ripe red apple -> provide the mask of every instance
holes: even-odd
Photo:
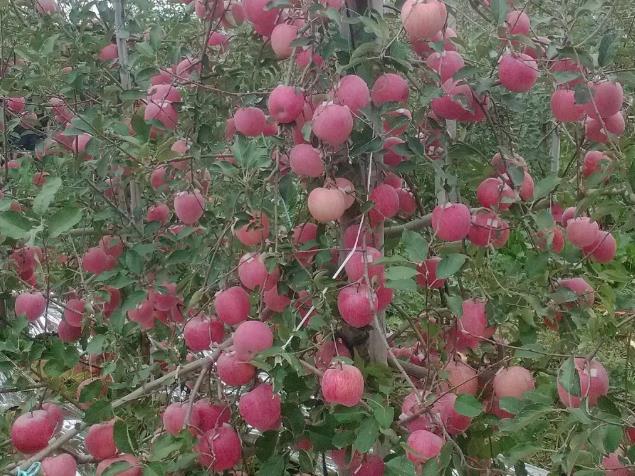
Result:
[[[81,327],[85,304],[84,300],[80,299],[71,299],[66,302],[64,313],[64,319],[69,325],[77,327]]]
[[[234,352],[223,352],[216,363],[218,376],[221,381],[227,385],[232,386],[240,386],[245,385],[252,381],[256,373],[256,368],[252,365],[237,358]]]
[[[249,361],[258,353],[268,349],[273,345],[273,333],[267,324],[260,321],[245,321],[240,324],[233,333],[233,347],[238,358],[242,360]]]
[[[372,87],[370,94],[373,103],[378,106],[390,102],[403,103],[407,102],[409,95],[409,88],[407,80],[401,75],[393,73],[385,73],[378,77]]]
[[[583,278],[579,277],[572,278],[560,279],[558,282],[558,287],[566,287],[578,296],[577,304],[584,306],[592,306],[594,302],[594,290]],[[576,303],[567,303],[565,307],[574,307]]]
[[[9,111],[15,114],[21,114],[25,109],[26,103],[26,99],[23,97],[10,97],[6,99],[6,106]]]
[[[166,204],[162,203],[157,203],[149,208],[146,215],[146,221],[151,222],[158,222],[163,225],[167,224],[170,219],[170,209]]]
[[[194,9],[197,17],[204,21],[209,21],[216,18],[221,18],[225,10],[225,6],[223,2],[211,2],[204,0],[195,0]]]
[[[269,384],[260,384],[252,390],[246,393],[241,396],[238,405],[239,413],[246,423],[260,431],[274,430],[279,427],[281,416],[281,400],[279,395],[273,392],[273,387]]]
[[[158,102],[158,101],[181,102],[182,98],[180,91],[172,82],[165,84],[158,84],[150,86],[147,92],[147,97],[148,101],[153,101]],[[187,151],[187,147],[184,151],[181,147],[185,141],[181,140],[176,142],[178,151],[172,145],[172,150],[180,155],[184,155]]]
[[[165,428],[166,432],[174,436],[176,436],[183,430],[188,409],[188,404],[175,402],[167,406],[162,415],[162,421]],[[193,434],[195,429],[200,427],[199,414],[192,411],[190,419],[190,430]]]
[[[461,434],[467,430],[471,424],[472,420],[470,417],[458,413],[454,408],[457,397],[456,393],[447,393],[440,396],[433,406],[432,411],[433,414],[438,414],[440,422],[447,433],[452,436]]]
[[[489,327],[485,310],[485,301],[478,299],[466,299],[462,305],[462,314],[457,323],[457,329],[455,347],[458,349],[473,349],[477,347],[483,338],[490,338],[495,331],[495,327]]]
[[[469,85],[450,79],[442,84],[443,95],[432,100],[431,104],[434,114],[439,117],[449,120],[455,120],[463,122],[479,122],[485,119],[484,110],[487,110],[488,106],[487,97],[477,97]]]
[[[399,217],[409,217],[415,214],[417,208],[417,204],[414,195],[409,190],[403,189],[396,189],[399,199]]]
[[[337,364],[333,367],[325,371],[321,379],[321,389],[325,402],[330,403],[343,405],[347,407],[352,407],[356,405],[361,401],[364,391],[364,380],[362,374],[357,367],[346,364]]]
[[[98,56],[100,61],[105,62],[109,62],[118,59],[118,53],[117,44],[112,43],[103,47],[100,51]]]
[[[253,290],[258,287],[262,289],[268,289],[276,284],[279,276],[279,271],[277,267],[272,270],[271,273],[268,272],[263,255],[259,253],[247,253],[240,258],[238,269],[238,275],[241,283],[246,289]]]
[[[533,87],[539,75],[539,73],[536,61],[530,55],[522,54],[507,54],[502,57],[499,63],[498,71],[501,84],[510,91],[515,92],[527,92]]]
[[[335,182],[336,188],[341,191],[344,195],[346,208],[350,208],[355,202],[355,186],[351,181],[346,178],[342,177],[336,177]]]
[[[287,124],[293,122],[299,116],[303,109],[304,105],[304,95],[301,90],[292,86],[280,85],[273,89],[268,98],[267,105],[270,116],[274,118],[278,122],[282,124]]]
[[[293,51],[292,42],[297,36],[299,27],[297,25],[285,23],[280,23],[273,28],[270,39],[272,49],[278,59],[287,59],[292,55]]]
[[[535,243],[537,248],[542,251],[549,249],[555,253],[560,254],[564,247],[564,235],[560,226],[556,225],[552,228],[547,230],[539,230],[534,237]]]
[[[35,410],[21,415],[13,422],[11,429],[11,442],[16,450],[28,454],[37,452],[46,447],[55,430],[56,425],[45,410]]]
[[[203,216],[205,208],[206,202],[205,198],[197,189],[192,192],[179,192],[174,199],[174,207],[175,213],[181,222],[189,226],[194,225]]]
[[[166,178],[166,173],[167,169],[164,165],[154,168],[151,174],[150,181],[151,187],[156,191],[163,191],[167,190],[167,185],[165,180]]]
[[[427,430],[416,430],[411,433],[407,441],[407,455],[409,460],[415,463],[423,463],[432,458],[436,458],[440,453],[444,443],[443,439],[437,435]]]
[[[508,210],[516,199],[516,193],[499,177],[490,177],[482,181],[477,188],[476,192],[478,201],[482,206],[487,208],[498,209],[502,211]]]
[[[98,461],[104,460],[116,456],[118,451],[114,439],[114,420],[103,423],[95,424],[89,427],[85,437],[84,442],[87,452]]]
[[[266,118],[264,113],[261,109],[254,107],[247,107],[245,108],[239,108],[234,115],[234,126],[238,132],[248,137],[254,137],[262,134],[266,126]]]
[[[30,321],[36,320],[43,315],[46,309],[46,298],[39,292],[35,291],[30,293],[24,292],[17,296],[15,302],[15,312],[16,316],[25,316]]]
[[[248,223],[241,226],[235,230],[235,234],[238,240],[245,246],[253,246],[258,245],[265,241],[268,238],[270,229],[270,224],[268,216],[260,211],[252,213],[252,217]]]
[[[441,31],[446,21],[447,11],[444,3],[436,0],[427,0],[423,1],[407,0],[403,5],[401,9],[400,15],[402,23],[407,34],[411,41],[432,39],[437,34]]]
[[[447,241],[456,241],[464,239],[467,236],[470,229],[471,217],[470,209],[462,203],[447,203],[445,204],[436,206],[432,212],[431,223],[436,235],[442,240]]]
[[[231,411],[229,407],[223,404],[213,404],[206,400],[198,400],[193,404],[192,415],[196,414],[197,421],[199,422],[197,430],[201,433],[209,431],[224,424],[229,422],[231,418]]]
[[[273,286],[263,292],[263,302],[266,308],[271,311],[280,313],[285,311],[290,304],[291,300],[288,296],[283,294],[279,294],[277,286]]]
[[[291,149],[289,154],[291,170],[300,177],[319,177],[324,174],[324,163],[323,163],[320,151],[309,144],[298,144]]]
[[[595,119],[599,117],[607,118],[616,114],[620,111],[624,98],[623,90],[621,84],[617,82],[604,81],[596,84],[590,84],[589,88],[592,96],[592,100],[585,104],[586,111],[589,116]]]
[[[344,267],[349,281],[354,282],[361,280],[364,276],[365,269],[367,268],[369,278],[372,282],[374,278],[379,282],[383,282],[384,278],[384,264],[376,264],[382,257],[382,253],[378,250],[368,245],[365,250],[359,249],[354,252]]]
[[[152,329],[155,325],[155,315],[154,302],[149,299],[145,299],[134,308],[127,311],[127,316],[130,321],[136,322],[140,325],[142,329]]]
[[[604,472],[605,476],[633,476],[634,472],[632,469],[632,466],[628,467],[628,460],[625,459],[625,462],[620,461],[620,457],[624,457],[619,451],[615,451],[605,456],[602,460],[602,466],[605,470]]]
[[[518,10],[513,10],[508,12],[505,21],[508,34],[511,35],[521,35],[528,36],[530,32],[530,20],[528,15],[524,11]]]
[[[250,310],[249,296],[245,290],[237,285],[220,292],[215,296],[214,305],[218,316],[220,320],[229,325],[234,325],[246,320],[248,317]]]
[[[602,232],[602,230],[594,243],[587,247],[583,248],[584,253],[587,257],[590,255],[593,261],[604,264],[613,260],[616,254],[617,246],[616,240],[610,232]]]
[[[463,394],[476,395],[478,391],[478,383],[477,374],[475,370],[467,364],[459,360],[451,360],[445,365],[443,369],[447,374],[447,381],[449,386],[448,390],[449,390],[458,395]]]
[[[552,113],[555,119],[561,122],[575,122],[579,121],[584,117],[585,111],[585,106],[582,104],[577,104],[575,101],[575,93],[573,90],[565,89],[558,89],[552,94],[551,101],[551,107]]]
[[[367,246],[373,246],[375,242],[374,236],[371,230],[369,230],[365,225],[360,233],[359,228],[359,224],[353,224],[348,226],[344,232],[342,238],[343,243],[345,248],[350,249],[356,247],[360,247],[365,242]]]
[[[600,232],[598,223],[593,221],[588,217],[577,217],[579,218],[574,218],[568,221],[566,228],[566,234],[567,238],[572,244],[578,248],[583,248],[591,245],[600,237]]]
[[[138,459],[132,455],[128,454],[123,454],[118,456],[106,459],[100,462],[97,466],[95,476],[102,476],[103,473],[107,471],[110,466],[121,462],[125,462],[129,465],[124,471],[117,471],[117,476],[141,476],[143,472],[142,466]]]
[[[61,429],[64,419],[63,413],[61,407],[53,403],[49,402],[44,402],[41,407],[42,410],[46,411],[50,419],[52,424],[56,430]]]
[[[57,456],[44,458],[41,463],[41,468],[44,476],[76,476],[77,466],[75,458],[71,455],[67,453],[62,453]]]
[[[437,279],[436,272],[438,264],[442,259],[439,257],[432,257],[425,260],[417,266],[417,272],[416,281],[419,286],[423,288],[440,289],[444,287],[446,279]]]
[[[348,107],[353,114],[358,114],[360,110],[368,106],[370,102],[370,94],[368,86],[362,78],[356,75],[346,75],[340,79],[335,89],[334,98],[337,103]]]
[[[378,306],[376,293],[366,285],[362,284],[357,284],[344,287],[339,291],[337,299],[337,305],[340,315],[344,321],[353,327],[360,328],[371,324],[374,317],[374,312],[377,312]]]
[[[178,113],[173,104],[168,101],[150,101],[146,106],[144,112],[144,121],[158,121],[165,129],[172,130],[176,129],[178,118]]]
[[[223,323],[219,321],[206,316],[200,315],[189,320],[184,327],[183,334],[186,345],[190,351],[197,352],[209,349],[212,342],[218,343],[222,341],[224,336],[224,328]]]
[[[372,454],[368,454],[357,464],[351,463],[351,476],[384,476],[385,469],[385,465],[381,457]]]
[[[624,112],[620,111],[615,114],[611,116],[604,118],[604,125],[607,131],[612,134],[619,137],[624,133],[626,124],[625,123]]]
[[[612,160],[610,156],[600,151],[594,150],[595,151],[590,151],[585,154],[582,169],[582,173],[583,177],[588,177],[594,174],[606,171],[606,172],[610,171],[612,164]]]
[[[396,146],[406,143],[403,140],[397,137],[388,137],[384,142],[383,146],[384,150],[383,158],[384,160],[384,164],[394,167],[398,166],[402,161],[406,160],[406,157],[399,154],[394,150]],[[395,185],[391,182],[389,183],[385,180],[384,183],[393,186]],[[394,188],[401,188],[401,179],[399,179],[399,187]]]
[[[328,340],[321,344],[314,356],[314,361],[316,368],[324,371],[330,367],[332,362],[335,357],[342,357],[353,358],[348,348],[340,338],[338,338],[334,341],[332,340]]]
[[[374,207],[370,210],[369,215],[372,223],[380,223],[395,216],[399,210],[399,197],[396,191],[392,186],[384,184],[380,184],[372,190],[368,199],[374,203]]]
[[[535,389],[535,385],[533,377],[530,372],[526,368],[519,366],[512,366],[507,368],[501,368],[496,374],[492,383],[494,392],[498,398],[508,397],[521,398],[525,392]]]
[[[62,342],[69,343],[78,341],[80,339],[82,332],[82,328],[71,325],[64,319],[61,319],[58,325],[57,333],[59,338]]]
[[[314,219],[321,223],[325,223],[337,220],[342,217],[346,209],[346,197],[338,188],[331,188],[317,187],[310,192],[308,198],[308,208],[311,215]]]
[[[469,229],[468,238],[472,244],[481,247],[485,247],[491,244],[496,248],[500,248],[505,245],[510,235],[510,227],[508,223],[492,211],[486,210],[479,210],[471,217],[471,224]]]
[[[218,472],[222,472],[235,466],[241,460],[241,443],[240,439],[232,427],[228,424],[224,424],[206,432],[199,437],[193,449],[198,453],[198,461],[201,466],[211,471]]]
[[[346,106],[338,105],[331,102],[325,102],[318,106],[313,114],[312,123],[313,133],[324,143],[336,148],[345,143],[349,138],[353,128],[353,119],[350,109]]]
[[[608,373],[602,364],[595,359],[589,360],[582,357],[576,357],[574,360],[575,367],[579,378],[581,392],[579,396],[570,394],[559,381],[557,389],[559,398],[563,406],[577,408],[580,406],[582,398],[588,398],[589,406],[595,406],[601,396],[607,395],[609,387],[609,378]]]
[[[460,70],[465,66],[464,61],[461,55],[455,51],[443,51],[442,53],[434,52],[427,57],[426,62],[427,66],[438,74],[442,83],[452,78]]]

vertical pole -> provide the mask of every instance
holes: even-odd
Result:
[[[560,132],[558,126],[556,125],[551,135],[550,154],[550,171],[552,175],[558,175],[560,166],[560,150],[561,146],[560,137]]]

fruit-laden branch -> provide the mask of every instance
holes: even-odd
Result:
[[[399,234],[405,230],[415,230],[427,227],[431,225],[431,214],[427,214],[420,218],[416,219],[404,224],[392,226],[384,228],[385,236],[395,236]]]
[[[174,378],[179,378],[204,367],[213,365],[219,357],[223,349],[229,347],[232,343],[232,338],[230,337],[217,347],[209,357],[203,357],[176,369],[136,389],[130,393],[112,402],[111,406],[113,410],[129,402],[141,397],[155,389],[159,388],[166,382]],[[9,466],[6,470],[13,474],[17,475],[19,471],[35,462],[40,461],[54,451],[63,445],[86,428],[87,424],[83,423],[77,423],[75,427],[52,441],[47,447],[37,453],[13,466]]]

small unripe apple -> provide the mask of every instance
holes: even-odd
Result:
[[[84,442],[87,452],[98,461],[104,460],[116,456],[118,451],[114,439],[114,420],[108,422],[96,424],[90,426],[84,440]]]
[[[260,431],[265,431],[274,430],[279,427],[281,416],[281,400],[279,395],[273,392],[271,384],[259,384],[257,387],[241,396],[238,405],[239,413],[246,423]]]
[[[273,344],[273,333],[267,324],[260,321],[245,321],[240,324],[233,333],[233,347],[239,359],[247,361],[252,360],[255,355],[270,348]]]
[[[361,401],[364,391],[364,380],[362,374],[357,367],[346,364],[336,364],[334,368],[330,368],[325,371],[321,379],[321,389],[325,402],[330,403],[343,405],[347,407],[352,407],[356,405]]]
[[[15,302],[15,312],[16,316],[25,316],[30,321],[36,320],[43,315],[46,309],[46,298],[39,292],[34,292],[28,293],[24,292],[17,296]]]

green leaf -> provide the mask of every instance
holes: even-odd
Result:
[[[68,206],[56,211],[48,220],[49,237],[54,238],[74,227],[82,219],[82,209],[72,206]]]
[[[274,455],[261,465],[257,473],[258,476],[284,476],[286,473],[287,459],[287,455]]]
[[[91,424],[98,423],[111,418],[114,416],[112,407],[111,402],[104,400],[98,400],[91,405],[85,412],[84,421],[87,424]]]
[[[417,474],[414,465],[405,455],[401,455],[386,462],[385,467],[385,476],[411,476]]]
[[[537,200],[550,194],[556,187],[560,183],[561,179],[554,175],[550,175],[540,180],[535,186],[533,199]]]
[[[618,448],[623,435],[623,431],[621,427],[614,425],[607,425],[603,437],[603,447],[605,453],[610,453],[614,451]]]
[[[453,253],[446,256],[438,263],[436,275],[438,279],[444,279],[452,276],[461,269],[465,262],[468,256],[461,254],[457,253]]]
[[[100,354],[106,341],[106,337],[103,335],[95,335],[91,340],[86,347],[86,353],[91,354]]]
[[[574,396],[580,396],[581,392],[580,381],[578,373],[575,367],[574,357],[569,357],[562,365],[559,370],[558,377],[558,381],[568,393]]]
[[[522,406],[521,402],[518,398],[512,397],[502,397],[499,401],[499,407],[503,410],[515,415],[520,412]]]
[[[106,470],[102,474],[102,476],[114,476],[118,475],[131,468],[131,464],[126,461],[118,461],[108,466]]]
[[[575,86],[575,91],[574,95],[575,103],[580,104],[585,104],[591,102],[591,93],[587,84],[586,83],[582,83]]]
[[[382,429],[386,429],[390,427],[394,419],[394,411],[395,411],[393,407],[384,402],[378,402],[373,399],[369,398],[368,401],[370,407],[371,407],[374,417]]]
[[[605,66],[610,63],[614,56],[616,52],[617,46],[615,43],[617,36],[616,34],[611,32],[604,35],[601,40],[599,45],[598,58],[598,65],[601,67]]]
[[[353,448],[358,450],[363,453],[369,452],[379,435],[379,428],[377,422],[374,418],[367,418],[362,422],[357,431],[357,436],[353,445]]]
[[[44,215],[48,209],[55,195],[61,186],[62,184],[62,179],[58,177],[48,177],[38,194],[33,201],[33,211],[39,215]]]
[[[409,279],[416,276],[417,272],[415,268],[408,267],[404,266],[393,266],[386,269],[385,273],[388,280],[400,280]]]
[[[482,403],[478,400],[472,395],[466,394],[462,394],[457,397],[454,404],[454,408],[456,412],[462,415],[474,418],[482,413]]]
[[[428,244],[425,238],[421,234],[411,230],[404,230],[402,234],[401,241],[405,249],[405,252],[408,258],[413,262],[418,263],[426,259],[428,252]]]
[[[114,438],[116,446],[118,450],[127,453],[134,453],[136,450],[136,448],[127,425],[122,419],[116,419],[114,427]]]
[[[505,21],[507,13],[507,0],[492,0],[491,5],[491,9],[494,19],[498,25],[502,25]]]
[[[386,282],[386,287],[396,290],[409,291],[416,291],[419,289],[416,283],[413,279],[404,279],[400,280],[391,280]]]
[[[12,211],[7,211],[0,213],[0,234],[14,239],[21,239],[30,231],[32,227],[30,222],[20,214]]]
[[[160,437],[155,441],[150,457],[150,461],[158,461],[162,460],[166,458],[172,453],[176,451],[181,450],[184,444],[184,441],[176,439],[175,437],[166,434]]]

